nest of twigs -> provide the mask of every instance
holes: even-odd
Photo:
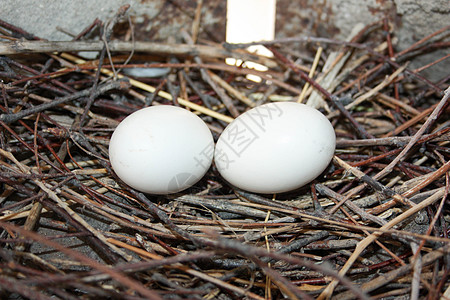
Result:
[[[448,44],[440,43],[444,29],[397,53],[391,42],[396,32],[388,32],[381,22],[363,28],[348,42],[324,38],[306,37],[278,40],[265,44],[274,54],[273,59],[246,53],[246,45],[219,45],[194,41],[184,32],[185,44],[172,45],[124,40],[112,33],[113,24],[95,23],[71,42],[58,43],[43,41],[10,24],[1,21],[0,66],[1,91],[0,116],[0,294],[2,299],[188,298],[193,299],[333,298],[337,299],[410,297],[414,299],[449,299],[449,160],[448,77],[433,83],[420,73],[434,63],[419,69],[408,69],[408,60]],[[181,193],[167,196],[146,195],[132,189],[119,180],[111,168],[108,159],[108,142],[117,124],[130,113],[149,105],[178,105],[198,113],[217,138],[230,120],[252,107],[273,101],[299,101],[319,108],[332,122],[337,136],[337,149],[332,163],[319,178],[299,190],[279,195],[258,195],[235,190],[222,179],[213,165],[201,182]],[[223,63],[226,56],[255,61],[267,66],[270,70],[262,72]],[[163,68],[167,74],[157,77],[133,77],[127,70]],[[80,39],[95,28],[102,32],[98,41]],[[88,59],[77,56],[80,50],[98,51],[96,58]],[[260,76],[261,82],[249,81],[248,74]],[[308,50],[296,58],[299,48]]]

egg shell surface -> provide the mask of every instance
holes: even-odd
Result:
[[[306,105],[292,102],[278,102],[259,106],[244,113],[237,118],[225,128],[216,144],[214,160],[217,168],[222,177],[233,185],[241,189],[257,193],[280,193],[290,191],[298,188],[313,180],[325,170],[333,157],[336,141],[334,129],[326,117],[319,111]]]
[[[209,168],[212,162],[214,150],[214,140],[208,127],[197,115],[185,109],[175,106],[162,105],[148,107],[134,112],[122,121],[115,130],[111,138],[109,148],[109,156],[112,167],[120,179],[130,186],[142,192],[154,194],[168,194],[178,192],[192,186],[202,178]]]

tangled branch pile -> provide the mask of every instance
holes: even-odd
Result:
[[[194,41],[184,32],[186,44],[172,45],[119,40],[112,32],[113,24],[94,23],[71,42],[52,43],[40,40],[5,22],[1,22],[0,69],[1,87],[0,148],[0,291],[2,299],[154,298],[225,299],[247,298],[338,299],[407,297],[429,299],[450,299],[449,274],[449,139],[448,76],[434,83],[420,75],[422,71],[435,63],[443,63],[447,56],[419,69],[408,69],[408,60],[437,48],[448,47],[441,40],[448,27],[396,54],[391,42],[396,32],[386,32],[382,21],[363,28],[348,42],[323,38],[306,37],[278,40],[264,44],[274,52],[274,58],[258,57],[243,50],[249,45],[219,45]],[[149,105],[179,105],[198,113],[217,138],[228,123],[250,108],[270,101],[300,101],[318,108],[331,120],[337,134],[337,147],[334,161],[318,179],[301,189],[281,195],[257,195],[234,189],[222,180],[213,166],[201,181],[183,193],[167,196],[144,195],[123,184],[109,167],[107,146],[113,130],[122,119],[134,111]],[[256,61],[269,67],[267,72],[226,65],[225,57]],[[79,40],[96,29],[101,29],[101,41]],[[96,59],[82,59],[77,53],[82,50],[99,51]],[[262,82],[251,81],[247,75],[258,75]]]

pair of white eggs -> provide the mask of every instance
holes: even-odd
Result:
[[[167,194],[179,192],[195,184],[203,177],[210,167],[213,159],[218,170],[222,177],[231,184],[244,190],[259,193],[280,193],[296,189],[311,181],[323,172],[330,162],[335,150],[335,132],[327,118],[317,110],[303,104],[288,102],[278,102],[259,106],[242,114],[226,127],[215,145],[210,130],[203,120],[193,113],[180,107],[165,105],[147,107],[128,116],[118,125],[111,138],[109,148],[110,163],[118,177],[130,186],[145,193],[158,194]]]

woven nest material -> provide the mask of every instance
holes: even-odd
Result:
[[[383,31],[383,21],[365,27],[349,42],[317,37],[293,38],[264,43],[275,55],[270,59],[245,52],[247,46],[193,42],[185,32],[186,44],[172,45],[123,40],[106,29],[102,41],[47,42],[37,39],[23,40],[27,33],[2,21],[0,49],[1,109],[0,122],[0,299],[141,299],[145,298],[232,299],[250,298],[333,299],[412,297],[426,299],[449,299],[449,155],[449,101],[448,76],[434,83],[423,77],[420,72],[435,63],[445,63],[445,56],[420,69],[409,69],[408,60],[449,44],[441,43],[445,29],[397,54],[391,42],[396,33]],[[235,189],[222,179],[213,165],[203,179],[186,191],[168,196],[143,194],[127,186],[113,173],[108,158],[108,143],[114,129],[124,117],[141,108],[151,105],[178,105],[196,113],[208,124],[216,140],[228,123],[248,109],[271,101],[297,101],[316,107],[330,119],[337,135],[337,148],[332,163],[317,179],[300,189],[279,195],[259,195]],[[224,64],[226,57],[255,61],[268,67],[266,72]],[[78,52],[83,50],[98,51],[97,59],[83,59]],[[260,82],[251,81],[247,75],[258,75]],[[300,46],[307,51],[298,56]]]

